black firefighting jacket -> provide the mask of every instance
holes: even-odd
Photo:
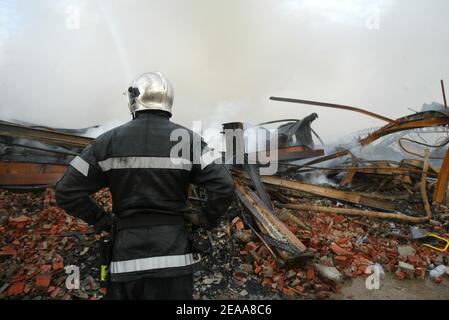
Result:
[[[204,157],[209,151],[206,144],[193,132],[170,121],[168,113],[157,111],[139,113],[135,119],[100,136],[77,157],[72,161],[71,165],[56,186],[56,198],[58,205],[68,213],[81,219],[92,225],[100,225],[111,216],[89,197],[103,187],[109,187],[112,195],[113,211],[117,219],[110,272],[112,281],[129,281],[145,277],[167,277],[187,275],[193,272],[193,265],[196,261],[192,253],[184,216],[190,183],[203,186],[207,194],[207,204],[202,208],[208,227],[213,227],[221,215],[225,213],[233,198],[234,192],[233,180],[224,165],[215,163],[213,157]],[[201,150],[198,155],[197,144]]]

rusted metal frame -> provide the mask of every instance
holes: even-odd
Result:
[[[361,113],[374,118],[387,122],[394,124],[398,124],[396,120],[391,119],[375,113],[358,108],[350,106],[336,104],[306,100],[286,98],[274,97],[270,97],[270,100],[275,101],[293,103],[311,105],[317,106],[324,107],[339,109],[356,112]]]
[[[411,116],[399,119],[398,118],[399,125],[388,125],[375,132],[371,134],[367,137],[360,140],[361,145],[365,146],[370,144],[382,137],[393,133],[405,130],[425,128],[426,127],[449,125],[449,117],[431,117],[423,119],[425,116],[429,116],[429,113],[422,113],[417,115],[413,115],[413,119],[420,115],[421,119],[412,120]],[[304,167],[306,166],[324,162],[348,155],[351,150],[345,149],[347,150],[342,150],[330,155],[313,160],[303,165]]]
[[[449,179],[449,148],[448,150],[443,161],[443,163],[440,170],[435,188],[434,197],[433,199],[434,203],[441,205],[446,203],[446,196]]]
[[[395,126],[396,125],[388,125],[377,131],[365,138],[360,140],[361,145],[364,146],[368,145],[382,137],[397,132],[406,130],[422,128],[427,127],[438,126],[449,125],[449,117],[432,117],[432,118],[412,120],[407,120],[407,118],[404,118],[406,122],[401,121],[399,125]],[[425,114],[423,112],[423,117]]]
[[[0,135],[39,141],[49,144],[54,145],[60,146],[80,148],[84,148],[94,140],[91,138],[83,137],[70,134],[63,133],[47,130],[39,129],[35,129],[24,126],[11,123],[3,121],[0,121]]]

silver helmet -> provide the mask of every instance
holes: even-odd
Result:
[[[171,115],[174,96],[174,92],[172,86],[162,73],[158,72],[152,72],[143,74],[136,78],[128,89],[127,96],[128,94],[129,108],[130,111],[134,116],[136,112],[146,110],[161,110],[169,112]]]

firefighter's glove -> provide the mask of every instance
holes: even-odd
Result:
[[[113,214],[104,212],[99,218],[96,223],[95,222],[94,229],[95,233],[99,233],[98,234],[104,231],[109,233],[112,227],[113,223]]]

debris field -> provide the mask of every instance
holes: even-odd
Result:
[[[236,187],[235,201],[217,227],[209,232],[197,231],[200,240],[211,244],[214,249],[210,254],[204,255],[195,272],[195,299],[332,299],[351,278],[365,278],[367,290],[382,290],[382,282],[386,273],[403,282],[430,279],[436,284],[448,281],[449,215],[447,187],[449,178],[449,112],[447,106],[437,104],[425,105],[422,111],[399,119],[392,119],[356,108],[303,100],[271,98],[275,101],[306,104],[355,111],[387,122],[386,126],[361,132],[349,142],[331,146],[322,144],[318,147],[313,138],[321,140],[311,128],[311,123],[317,119],[316,113],[302,120],[283,120],[264,123],[260,127],[279,122],[289,122],[279,127],[279,171],[274,175],[259,175],[259,162],[229,165]],[[0,187],[0,299],[102,299],[106,293],[99,283],[99,240],[103,235],[96,235],[90,226],[68,215],[55,205],[54,184],[77,153],[93,140],[68,132],[0,122]],[[193,211],[199,209],[207,199],[200,187],[191,187],[189,205]],[[78,266],[80,271],[79,289],[67,289],[67,266]],[[108,211],[112,211],[112,200],[108,189],[103,189],[92,196]],[[243,128],[243,123],[229,123],[224,128]],[[245,157],[258,158],[248,151]]]

